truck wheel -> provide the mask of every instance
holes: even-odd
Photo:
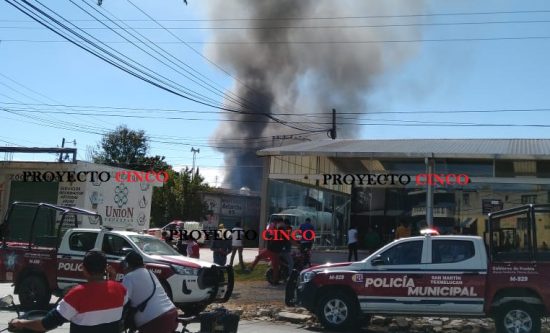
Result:
[[[317,316],[325,328],[332,330],[342,331],[356,328],[359,311],[357,303],[353,297],[347,293],[343,292],[329,291],[326,295],[322,296],[317,305]]]
[[[496,329],[497,333],[540,333],[541,329],[541,323],[540,314],[531,306],[527,304],[518,302],[515,302],[510,304],[504,305],[496,312],[495,321]]]
[[[42,309],[48,306],[51,298],[51,292],[46,282],[43,278],[33,275],[23,278],[18,290],[19,302],[24,309]]]

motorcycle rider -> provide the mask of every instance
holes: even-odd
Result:
[[[71,321],[69,333],[80,333],[84,332],[95,333],[118,333],[120,329],[120,322],[123,312],[123,307],[128,300],[127,290],[121,283],[104,279],[107,266],[107,260],[105,255],[102,251],[92,250],[87,252],[83,260],[83,273],[88,282],[75,286],[65,295],[56,308],[52,309],[44,318],[35,320],[14,319],[8,324],[15,329],[27,329],[42,332],[56,328],[66,322]]]
[[[273,280],[275,281],[274,285],[279,284],[279,280],[280,254],[282,250],[283,244],[281,240],[267,240],[266,248],[260,249],[259,253],[256,257],[252,264],[247,271],[251,273],[260,260],[264,260],[269,258],[273,271]],[[283,219],[279,217],[275,217],[273,227],[277,229],[280,228],[282,223],[283,223]],[[266,229],[270,230],[271,228]]]

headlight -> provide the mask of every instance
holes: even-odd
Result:
[[[316,274],[316,272],[312,271],[307,271],[309,272],[302,273],[300,276],[300,282],[305,283],[309,282]]]
[[[195,268],[184,267],[184,266],[171,265],[172,269],[178,274],[183,275],[192,275],[197,276],[199,270]]]

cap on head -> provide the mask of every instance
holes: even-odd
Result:
[[[105,271],[107,264],[107,260],[105,255],[102,251],[96,250],[92,250],[87,252],[85,256],[83,261],[83,265],[87,272],[92,275],[103,274]]]
[[[125,257],[123,260],[127,265],[131,269],[143,266],[144,265],[143,258],[138,253],[134,251],[130,251]]]

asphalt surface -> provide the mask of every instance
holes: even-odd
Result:
[[[334,251],[317,250],[313,249],[311,256],[311,260],[313,264],[323,264],[329,262],[333,263],[338,262],[343,262],[347,261],[347,251],[344,250]],[[249,263],[253,261],[255,257],[258,253],[258,248],[245,248],[243,251],[243,259],[245,263]],[[208,248],[200,248],[200,259],[208,261],[213,262],[213,252]],[[360,250],[358,254],[358,259],[361,260],[367,257],[368,252]],[[238,254],[236,254],[234,260],[234,265],[238,264]],[[230,256],[229,254],[227,258],[227,262],[229,265]]]
[[[260,331],[263,333],[282,333],[313,332],[309,330],[302,329],[297,325],[286,323],[276,323],[261,321],[240,321],[238,332],[241,333],[251,333]],[[8,327],[8,322],[17,316],[15,312],[11,311],[0,310],[0,331]],[[0,283],[0,296],[4,296],[9,294],[13,295],[13,287],[7,283]],[[49,332],[60,333],[69,333],[69,324],[67,323]],[[200,326],[198,323],[194,323],[187,326],[190,332],[200,332]],[[18,303],[18,299],[15,295],[15,302]],[[56,301],[52,298],[52,303]],[[181,326],[177,329],[181,331]]]

